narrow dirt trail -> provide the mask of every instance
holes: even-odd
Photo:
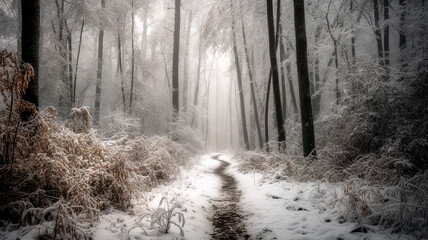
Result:
[[[217,199],[213,199],[214,202],[213,207],[214,212],[212,217],[212,221],[214,228],[212,239],[249,239],[244,223],[242,221],[242,215],[240,207],[238,205],[241,197],[241,193],[237,187],[237,182],[235,178],[225,172],[226,168],[231,164],[218,158],[222,155],[216,155],[211,158],[218,161],[222,164],[215,169],[214,173],[222,179],[222,185],[220,190],[221,196]]]

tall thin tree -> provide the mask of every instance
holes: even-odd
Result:
[[[121,85],[122,98],[123,110],[124,114],[126,111],[126,100],[124,86],[123,74],[122,57],[122,45],[121,36],[119,32],[117,37],[118,39],[118,71],[120,79]]]
[[[391,0],[384,0],[384,45],[383,44],[384,52],[384,56],[385,62],[384,60],[386,73],[384,77],[385,80],[388,80],[390,76],[390,71],[389,67],[390,63],[390,56],[389,37],[390,30],[389,27],[389,1]]]
[[[180,26],[181,18],[180,14],[181,4],[181,0],[175,0],[175,16],[174,35],[173,58],[172,78],[173,96],[173,120],[175,121],[178,116],[179,110],[179,57],[180,35]]]
[[[285,123],[286,121],[287,101],[286,102],[287,97],[286,90],[286,84],[285,77],[286,71],[284,66],[285,56],[285,49],[283,43],[283,39],[280,35],[279,41],[280,53],[280,58],[281,78],[281,87],[282,109],[284,121]],[[279,34],[282,35],[282,20],[280,23],[279,29],[280,27]]]
[[[22,18],[22,31],[21,35],[22,61],[28,63],[32,65],[35,73],[34,77],[29,83],[29,85],[25,93],[22,97],[24,101],[34,104],[35,108],[39,108],[39,89],[38,85],[39,71],[39,60],[40,26],[40,0],[21,0]],[[21,118],[25,121],[28,121],[34,112],[29,109],[25,109],[21,114]]]
[[[291,61],[287,61],[285,65],[286,65],[287,77],[289,85],[289,89],[291,97],[293,107],[295,114],[298,114],[298,109],[297,104],[296,95],[294,91],[294,87],[293,80],[291,72]],[[290,43],[287,44],[286,53],[286,57],[284,58],[288,59],[290,56]],[[283,44],[283,41],[282,42]]]
[[[378,52],[379,61],[379,65],[382,66],[384,65],[383,57],[384,57],[383,51],[382,38],[380,29],[379,24],[379,7],[378,0],[373,0],[374,18],[375,23],[374,30],[376,37],[377,46]]]
[[[98,39],[98,53],[97,72],[96,91],[95,100],[94,119],[94,123],[98,125],[100,118],[100,114],[101,94],[102,79],[103,63],[103,52],[104,34],[104,30],[102,25],[100,28]],[[101,6],[103,10],[105,7],[105,0],[101,0]]]
[[[83,32],[84,27],[85,23],[85,22],[83,19],[82,21],[80,33],[78,49],[76,61],[74,77],[73,90],[73,105],[76,105],[76,97],[77,79],[78,65],[80,57],[81,48]]]
[[[251,149],[250,148],[248,134],[247,130],[246,115],[244,98],[242,82],[241,69],[239,61],[238,51],[237,46],[236,33],[235,20],[233,12],[234,12],[233,0],[230,0],[230,4],[231,8],[230,7],[232,18],[232,31],[233,49],[235,62],[235,66],[237,74],[238,88],[240,98],[240,102],[242,126],[243,133],[244,139],[244,145],[247,150]]]
[[[355,64],[356,62],[356,58],[355,41],[356,41],[355,30],[353,18],[354,9],[353,4],[354,6],[354,0],[350,0],[350,4],[351,22],[351,29],[352,27],[351,34],[351,47],[352,59],[352,63]]]
[[[131,18],[132,16],[131,23],[131,83],[129,108],[129,112],[131,115],[132,111],[133,96],[134,90],[134,82],[135,62],[135,58],[134,39],[134,28],[135,24],[134,13],[134,0],[132,0],[131,3],[131,12],[132,10]]]
[[[244,22],[244,16],[242,12],[242,4],[241,6],[241,14],[242,18],[241,23],[242,34],[244,46],[245,57],[247,65],[249,80],[250,80],[251,96],[254,114],[254,116],[256,127],[258,139],[259,147],[261,150],[263,147],[263,140],[261,130],[259,117],[257,100],[255,95],[255,91],[253,75],[252,68],[250,63],[248,47],[247,42],[245,29]]]
[[[190,44],[190,40],[191,36],[190,36],[192,24],[193,16],[193,12],[189,11],[187,18],[186,32],[185,41],[185,52],[184,56],[183,75],[183,87],[182,91],[183,99],[183,112],[187,111],[188,101],[188,88],[190,80],[189,77],[189,64]]]
[[[59,97],[59,112],[62,117],[65,117],[71,108],[71,98],[70,79],[68,74],[69,70],[69,66],[67,56],[67,38],[64,33],[64,29],[67,29],[67,20],[65,17],[65,0],[55,0],[56,9],[56,13],[58,21],[58,49],[61,61],[60,62],[61,67],[59,69],[59,74],[61,81],[61,93]]]
[[[313,115],[315,119],[318,117],[320,110],[321,101],[320,84],[320,55],[318,51],[315,51],[314,56],[314,79],[315,83],[314,85],[315,89],[314,90],[314,94],[312,97],[312,101]],[[322,25],[320,24],[316,27],[315,34],[314,33],[315,41],[315,46],[318,48],[320,38],[322,29]]]
[[[315,143],[315,136],[314,131],[312,109],[311,102],[309,78],[308,72],[307,49],[307,45],[305,19],[304,0],[294,0],[294,17],[295,25],[296,47],[297,68],[298,72],[299,90],[300,101],[302,133],[303,143],[303,153],[305,157],[311,155],[316,156]]]
[[[400,68],[402,73],[406,72],[407,64],[405,60],[405,50],[407,46],[407,41],[405,31],[405,16],[406,12],[405,10],[406,4],[406,0],[399,0],[400,9],[401,13],[400,15],[399,34],[399,42],[400,56],[399,60],[401,64]],[[403,80],[404,78],[404,74],[403,74],[401,78],[399,79]]]
[[[406,14],[405,10],[406,4],[406,0],[399,0],[400,10],[401,12],[400,17],[400,21],[399,40],[399,47],[402,51],[405,47],[406,49],[406,36],[404,28],[405,24],[405,14]]]
[[[285,134],[283,116],[282,112],[280,91],[279,78],[279,74],[276,53],[277,46],[279,41],[275,34],[273,7],[272,0],[267,0],[267,18],[268,22],[269,42],[269,52],[272,71],[272,82],[273,88],[276,117],[278,137],[279,146],[280,150],[283,148],[283,144],[285,144]],[[280,12],[280,6],[278,3],[278,12]],[[277,18],[278,26],[279,30],[279,20]],[[279,13],[277,17],[279,18]]]

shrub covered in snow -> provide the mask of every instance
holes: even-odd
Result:
[[[121,138],[126,137],[134,138],[142,134],[142,130],[141,123],[139,118],[127,115],[122,112],[113,112],[102,118],[100,126],[102,126],[98,130],[101,135],[106,138],[113,139],[117,139]]]
[[[27,126],[26,130],[37,129],[37,133],[19,146],[13,168],[6,172],[11,176],[10,189],[7,195],[2,195],[1,208],[2,216],[11,219],[16,215],[22,223],[35,224],[44,221],[53,221],[55,226],[53,234],[65,234],[69,236],[80,235],[90,226],[85,223],[97,220],[101,210],[111,206],[126,208],[130,206],[131,200],[139,190],[147,189],[173,179],[179,172],[180,166],[185,164],[189,153],[180,145],[164,137],[140,138],[116,141],[105,141],[98,139],[92,130],[87,133],[76,133],[67,127],[59,125],[55,122],[56,113],[53,107],[36,114],[35,120],[32,126]],[[70,127],[74,130],[81,131],[80,127]]]
[[[3,219],[24,224],[36,224],[44,222],[51,222],[47,231],[52,238],[64,237],[81,238],[89,231],[91,224],[99,218],[100,211],[112,206],[123,209],[131,206],[131,200],[140,190],[147,190],[157,185],[174,179],[179,173],[181,166],[186,164],[190,153],[181,145],[165,137],[151,137],[121,138],[117,140],[101,140],[92,129],[92,119],[87,108],[73,108],[69,118],[63,125],[56,121],[57,114],[54,107],[35,113],[31,121],[23,123],[20,116],[22,109],[32,107],[21,101],[20,97],[28,84],[32,70],[30,66],[24,74],[13,67],[14,59],[10,54],[2,53],[2,60],[9,57],[8,65],[2,64],[0,84],[5,105],[0,108],[0,128],[1,132],[0,145],[0,177],[1,181],[0,202],[0,215]],[[6,71],[15,71],[14,75]],[[16,76],[12,80],[8,76]]]
[[[203,143],[203,139],[199,132],[188,124],[191,122],[192,114],[190,111],[188,113],[182,112],[176,121],[171,124],[171,129],[168,134],[173,140],[185,146],[190,151],[195,153],[203,148],[204,144]]]
[[[396,230],[412,232],[418,238],[428,235],[428,188],[428,164],[427,160],[428,148],[428,93],[428,81],[426,71],[426,58],[410,59],[413,65],[404,73],[390,67],[391,76],[388,82],[382,79],[383,69],[372,59],[358,59],[355,65],[338,69],[341,80],[345,86],[339,105],[334,104],[333,114],[320,115],[315,123],[316,142],[318,155],[316,159],[296,156],[301,154],[301,137],[298,126],[293,123],[287,131],[287,148],[284,154],[274,152],[269,154],[265,153],[244,152],[239,155],[241,169],[247,171],[262,171],[266,177],[274,180],[292,178],[301,181],[325,180],[342,184],[342,193],[335,198],[350,219],[394,228]],[[427,57],[427,48],[423,46],[421,50]]]
[[[81,107],[79,108],[72,108],[65,125],[67,127],[71,130],[76,133],[89,133],[89,132],[92,128],[92,118],[87,107]]]
[[[183,213],[176,209],[182,205],[173,199],[169,202],[166,197],[162,197],[157,208],[153,210],[150,214],[144,214],[141,216],[139,218],[136,225],[132,227],[126,232],[129,237],[129,232],[136,228],[142,229],[147,236],[148,234],[146,230],[154,230],[160,233],[168,233],[172,226],[179,228],[180,232],[180,236],[184,236],[183,228],[185,224],[185,219]],[[146,218],[148,218],[147,222],[149,223],[149,227],[145,227],[145,225],[141,222]]]

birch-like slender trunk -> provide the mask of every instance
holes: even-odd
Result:
[[[129,114],[133,113],[132,112],[132,107],[134,94],[134,82],[135,62],[135,58],[134,39],[134,28],[135,24],[134,13],[134,0],[132,0],[131,5],[132,11],[131,18],[132,16],[131,23],[131,83],[130,94],[129,109]]]
[[[244,139],[244,143],[245,149],[249,150],[250,149],[248,136],[246,120],[246,115],[243,90],[242,82],[241,69],[239,61],[237,46],[236,33],[235,24],[235,20],[233,12],[234,9],[233,4],[233,0],[230,0],[232,19],[232,31],[233,49],[235,61],[235,66],[237,74],[238,88],[240,99],[241,116],[242,120],[242,127]]]
[[[245,29],[243,15],[241,9],[241,14],[242,18],[241,25],[243,39],[245,56],[248,72],[250,82],[251,94],[252,103],[253,107],[254,117],[257,133],[258,139],[259,148],[262,149],[263,147],[263,140],[261,130],[259,117],[257,100],[255,94],[255,89],[254,84],[253,73],[252,68],[250,62],[248,48]],[[242,5],[241,8],[242,10]]]
[[[98,41],[98,57],[97,72],[96,91],[95,100],[94,119],[94,123],[98,125],[100,118],[100,114],[101,94],[102,81],[103,61],[103,51],[104,35],[104,31],[103,27],[101,27],[99,32]],[[101,0],[101,7],[105,9],[105,0]]]
[[[172,76],[173,100],[173,121],[176,121],[179,111],[179,57],[180,35],[180,29],[181,15],[180,11],[181,7],[181,0],[175,0],[175,14],[174,35],[173,58]]]

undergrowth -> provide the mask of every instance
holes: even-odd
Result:
[[[72,110],[68,120],[63,124],[56,120],[57,114],[55,108],[48,108],[42,111],[36,111],[29,122],[21,122],[21,110],[33,107],[22,100],[21,96],[32,77],[32,67],[24,64],[25,71],[20,70],[18,59],[12,54],[2,51],[1,55],[0,68],[0,83],[3,102],[0,106],[0,166],[1,180],[0,203],[0,215],[2,219],[24,225],[51,222],[47,225],[46,236],[55,239],[73,239],[85,238],[94,222],[98,221],[101,210],[113,207],[125,209],[131,206],[131,200],[139,192],[172,180],[178,175],[181,167],[186,164],[189,157],[188,150],[166,137],[154,137],[148,138],[143,136],[131,137],[123,135],[119,138],[101,139],[92,127],[92,119],[87,108],[83,107]]]
[[[402,79],[398,73],[391,74],[392,79],[388,82],[382,81],[380,67],[372,60],[359,60],[352,69],[339,69],[339,73],[342,77],[348,94],[343,94],[340,106],[334,105],[331,114],[319,115],[315,123],[317,158],[305,158],[300,156],[302,151],[300,129],[299,125],[290,120],[287,121],[287,149],[282,153],[243,152],[238,155],[240,170],[245,172],[258,171],[264,174],[265,179],[276,181],[292,178],[299,181],[327,181],[341,186],[341,192],[333,195],[335,206],[342,206],[343,214],[348,220],[373,224],[399,232],[410,233],[419,239],[428,235],[428,170],[426,158],[428,151],[428,113],[426,108],[428,101],[428,84],[426,72],[422,69],[408,74]],[[426,64],[426,58],[415,61],[414,65]]]
[[[160,234],[161,233],[169,233],[171,226],[177,227],[180,231],[180,236],[184,236],[183,228],[185,224],[185,219],[183,213],[177,210],[182,205],[173,199],[170,202],[166,197],[162,197],[157,208],[150,213],[141,215],[138,220],[136,225],[130,228],[127,232],[127,240],[129,237],[129,235],[132,230],[138,228],[142,229],[146,236],[150,235],[146,230],[156,231]],[[148,227],[147,227],[141,222],[147,217]],[[175,216],[177,220],[173,220]]]

